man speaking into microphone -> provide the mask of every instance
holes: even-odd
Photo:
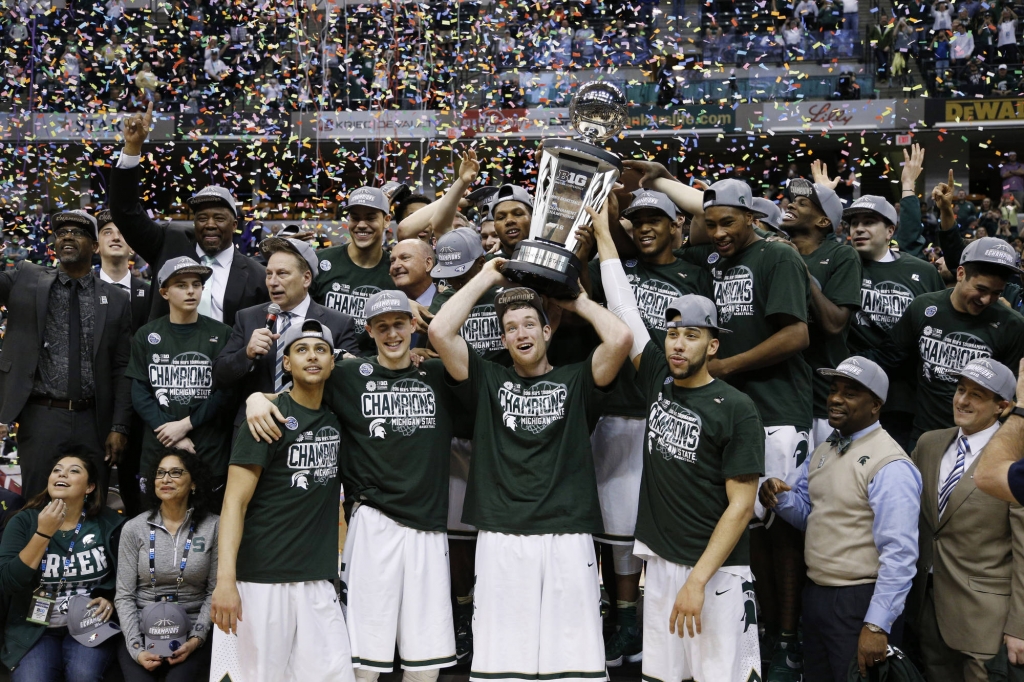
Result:
[[[261,242],[260,249],[267,262],[266,281],[271,301],[238,311],[229,341],[214,363],[214,381],[217,388],[237,388],[243,397],[255,392],[277,393],[287,386],[287,380],[283,372],[281,352],[276,341],[289,327],[306,319],[318,320],[333,332],[333,348],[356,355],[358,351],[353,319],[348,315],[325,307],[311,300],[308,291],[318,270],[318,258],[309,243],[293,238],[270,237]],[[244,419],[244,402],[240,407],[234,422],[236,428]]]

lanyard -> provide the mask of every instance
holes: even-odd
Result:
[[[195,529],[195,522],[192,521],[183,552],[179,568],[179,574],[176,580],[175,591],[175,596],[177,596],[180,586],[183,581],[183,575],[186,567]],[[155,529],[150,529],[149,566],[151,587],[156,587],[155,566],[155,546],[156,534]]]
[[[71,559],[77,538],[82,528],[83,521],[86,515],[83,509],[78,523],[72,536],[64,561],[64,569],[61,575],[57,590],[57,595],[62,591],[66,583],[66,576],[71,564]],[[47,560],[45,556],[41,564],[41,569],[45,574]]]

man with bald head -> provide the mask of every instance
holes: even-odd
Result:
[[[397,243],[391,251],[389,273],[396,288],[404,292],[410,298],[428,309],[437,290],[430,275],[435,260],[433,251],[427,243],[418,239],[407,239]]]

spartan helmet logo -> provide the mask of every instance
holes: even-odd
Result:
[[[163,407],[169,407],[168,389],[163,388],[157,390],[155,394],[159,405]]]
[[[386,432],[385,425],[387,420],[379,418],[372,421],[369,426],[369,433],[371,438],[375,438],[386,439]]]
[[[755,601],[755,597],[753,583],[747,581],[743,581],[742,586],[742,590],[744,594],[744,614],[743,618],[744,626],[744,633],[752,626],[757,628],[757,623]]]
[[[304,490],[308,490],[308,480],[309,470],[302,470],[294,473],[291,478],[291,486],[300,488]]]
[[[506,414],[503,418],[504,425],[511,430],[515,431],[517,427],[516,423],[516,419],[514,415]]]
[[[858,463],[862,466],[866,464],[870,457],[866,455],[863,456],[862,456],[858,459]]]

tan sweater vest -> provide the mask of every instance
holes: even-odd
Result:
[[[879,554],[875,545],[872,528],[874,515],[868,499],[868,484],[883,466],[895,460],[912,461],[884,429],[879,428],[853,442],[844,454],[839,455],[834,447],[826,442],[815,448],[808,466],[808,489],[811,507],[807,523],[805,543],[805,559],[810,579],[820,586],[848,586],[876,582],[879,565]]]

